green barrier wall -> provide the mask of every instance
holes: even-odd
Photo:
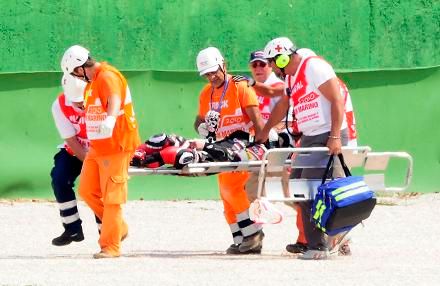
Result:
[[[158,132],[175,132],[188,137],[196,136],[192,126],[197,103],[197,94],[203,83],[195,71],[195,55],[201,49],[213,44],[221,49],[229,63],[229,70],[246,70],[249,51],[262,48],[267,41],[276,36],[288,35],[301,47],[311,47],[334,65],[351,87],[357,116],[360,143],[371,145],[375,151],[406,150],[415,157],[414,191],[428,192],[440,190],[434,179],[439,172],[440,153],[435,125],[439,120],[438,84],[440,77],[440,0],[376,0],[332,1],[282,0],[268,3],[255,0],[243,1],[201,1],[179,0],[148,1],[130,0],[117,2],[108,0],[91,1],[83,0],[51,1],[35,0],[31,1],[3,1],[0,11],[0,102],[3,109],[0,115],[0,197],[51,197],[49,174],[58,139],[51,117],[50,105],[60,90],[59,60],[66,47],[78,43],[90,48],[97,61],[104,59],[125,71],[132,89],[143,138]],[[215,178],[181,178],[152,176],[133,179],[130,183],[130,198],[166,199],[177,198],[218,198]],[[398,181],[402,166],[397,165],[396,172],[389,175],[391,181]],[[377,71],[377,70],[407,69],[395,71]]]
[[[97,59],[106,59],[122,70],[194,71],[196,53],[209,45],[214,45],[224,52],[234,70],[246,69],[246,60],[250,51],[263,48],[270,39],[282,35],[289,36],[301,47],[311,47],[319,53],[327,56],[337,69],[349,71],[425,67],[440,65],[440,0],[314,0],[245,1],[187,0],[154,0],[150,1],[130,0],[121,1],[105,0],[96,1],[82,0],[51,1],[43,0],[27,1],[2,1],[0,12],[0,72],[26,72],[59,71],[59,60],[64,50],[70,45],[81,44],[91,49]]]
[[[440,120],[440,98],[438,92],[438,84],[440,80],[440,67],[420,70],[367,72],[363,73],[346,73],[341,75],[348,83],[351,89],[356,114],[361,145],[370,145],[374,151],[408,151],[414,158],[414,179],[410,191],[427,192],[440,191],[440,185],[436,176],[440,173],[440,158],[439,135],[437,125]],[[2,109],[0,116],[0,197],[9,198],[25,197],[32,198],[52,198],[49,176],[53,155],[56,151],[56,146],[60,141],[51,116],[50,109],[52,102],[60,91],[59,83],[61,75],[57,73],[37,73],[35,74],[20,74],[0,75],[0,105]],[[158,132],[173,132],[189,137],[195,136],[192,126],[197,107],[198,93],[205,82],[194,72],[189,73],[167,72],[126,72],[132,92],[143,138]],[[195,178],[187,178],[164,176],[134,177],[130,182],[130,198],[161,199],[201,199],[218,198],[217,187],[215,177]],[[396,172],[389,174],[392,182],[397,182],[402,178],[401,166],[397,165]]]

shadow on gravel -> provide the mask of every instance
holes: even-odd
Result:
[[[240,255],[228,255],[222,252],[202,251],[182,251],[178,250],[174,251],[156,250],[151,251],[138,251],[130,253],[123,253],[119,259],[128,258],[164,258],[168,259],[185,258],[193,258],[221,260],[257,260],[261,259],[280,260],[294,259],[297,257],[293,255],[276,254],[264,253],[260,254]],[[55,259],[66,260],[76,260],[80,259],[93,260],[92,254],[62,254],[52,255],[10,255],[0,256],[0,260],[51,260]]]
[[[92,254],[66,254],[58,255],[60,254],[54,255],[49,255],[51,254],[47,255],[10,255],[0,256],[0,260],[36,260],[67,259],[92,259]]]
[[[219,252],[205,251],[202,250],[198,251],[193,251],[177,250],[173,251],[165,250],[154,250],[152,251],[137,251],[133,253],[123,254],[122,257],[137,258],[149,257],[152,258],[167,258],[171,259],[180,258],[192,258],[230,260],[254,260],[263,258],[266,259],[280,259],[278,260],[295,259],[297,256],[288,256],[280,254],[276,254],[264,253],[260,254],[238,255],[228,255],[223,252]]]

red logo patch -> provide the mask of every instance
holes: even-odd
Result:
[[[318,98],[319,96],[319,95],[313,92],[310,93],[299,98],[298,101],[300,103],[306,103],[314,100]]]

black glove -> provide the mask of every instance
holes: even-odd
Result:
[[[278,143],[279,143],[279,147],[284,148],[294,147],[295,145],[294,141],[292,137],[289,133],[285,132],[283,132],[278,134],[279,138]]]
[[[247,81],[247,85],[250,87],[254,86],[256,83],[256,82],[252,77],[248,77],[243,75],[234,75],[236,76],[232,76],[233,81],[238,82],[243,81]]]
[[[234,154],[232,150],[231,149],[216,143],[208,143],[204,145],[203,151],[208,155],[207,158],[208,161],[219,162],[229,162],[234,161]]]

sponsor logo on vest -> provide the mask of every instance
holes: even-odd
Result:
[[[87,113],[91,113],[96,114],[103,113],[104,111],[102,107],[102,106],[95,105],[91,105],[90,107],[89,105],[89,109],[88,107]]]
[[[212,109],[218,110],[219,108],[219,102],[212,102]],[[228,108],[228,100],[226,99],[227,100],[223,100],[221,106],[221,108]]]
[[[87,121],[104,121],[104,119],[108,116],[105,114],[87,114],[86,116]]]
[[[235,128],[221,132],[217,133],[217,139],[221,139],[226,137],[236,131],[240,130],[248,133],[249,131],[249,129],[245,126],[241,126],[237,128]]]
[[[319,96],[319,95],[313,92],[310,93],[305,95],[298,98],[298,102],[301,103],[306,103],[314,100],[318,98]]]
[[[223,123],[222,126],[226,126],[234,124],[238,124],[243,122],[243,117],[241,116],[231,116],[229,117],[225,117],[222,123]]]
[[[102,107],[103,106],[95,105],[91,105],[90,107],[89,105],[86,115],[86,121],[103,121],[106,117],[107,115]]]
[[[303,84],[301,80],[299,82],[295,83],[295,84],[291,90],[291,94],[292,94],[296,93],[299,89],[303,88],[304,85]]]
[[[295,108],[294,109],[294,113],[297,114],[310,109],[317,108],[318,108],[319,105],[318,102],[314,102],[310,103],[307,103],[299,106]]]

